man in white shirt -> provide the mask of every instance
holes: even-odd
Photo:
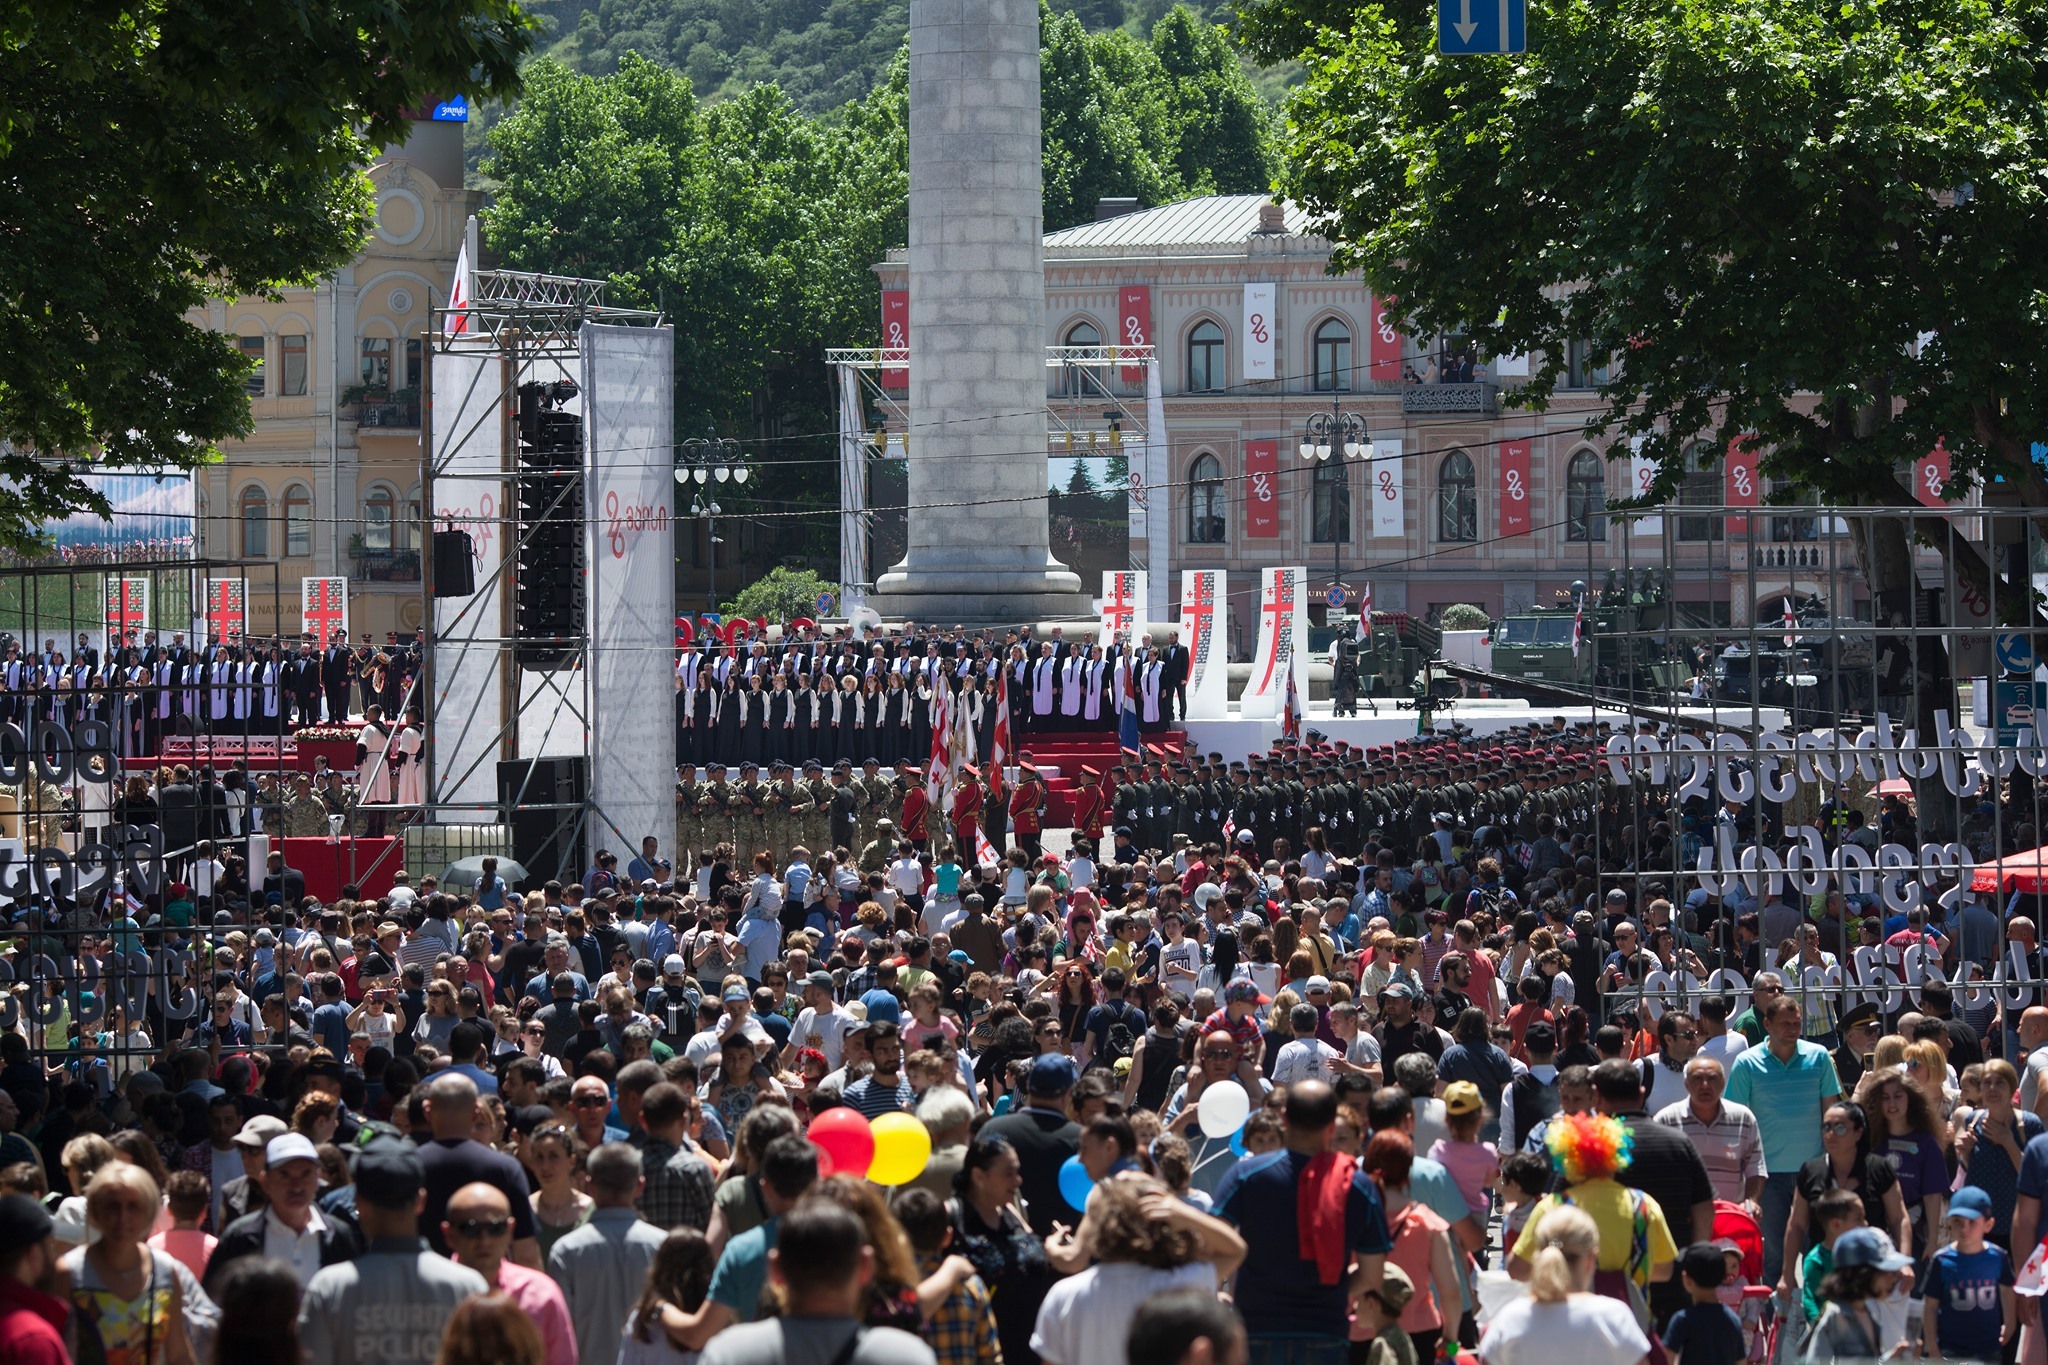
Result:
[[[890,865],[888,873],[889,884],[899,896],[907,897],[920,894],[923,887],[923,867],[910,845],[904,844],[898,856]]]
[[[1072,890],[1091,888],[1096,870],[1094,862],[1088,855],[1084,845],[1077,842],[1073,848],[1067,866],[1070,886]]]
[[[1318,1009],[1313,1005],[1305,1003],[1294,1006],[1289,1015],[1290,1031],[1294,1037],[1279,1050],[1272,1078],[1275,1086],[1287,1086],[1310,1080],[1331,1084],[1335,1079],[1330,1063],[1342,1055],[1337,1050],[1315,1036],[1320,1022]]]
[[[846,1031],[855,1021],[855,1017],[838,1004],[834,997],[834,980],[829,972],[818,969],[803,979],[801,997],[805,1005],[794,1022],[783,1059],[785,1068],[796,1070],[796,1056],[803,1047],[816,1047],[824,1054],[829,1070],[837,1070],[843,1063],[843,1041]]]
[[[1725,1075],[1737,1056],[1750,1045],[1742,1034],[1727,1029],[1727,1001],[1717,992],[1702,997],[1698,1022],[1700,1037],[1695,1055],[1709,1058],[1720,1063]]]

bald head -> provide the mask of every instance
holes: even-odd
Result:
[[[447,1218],[452,1222],[465,1218],[495,1218],[509,1217],[510,1203],[504,1192],[494,1185],[482,1182],[473,1182],[459,1188],[449,1199],[447,1206]]]
[[[458,1072],[442,1071],[427,1084],[427,1109],[429,1122],[436,1140],[457,1140],[471,1136],[475,1126],[478,1092],[475,1083],[468,1077]]]
[[[2025,1010],[2020,1019],[2018,1031],[2022,1046],[2030,1050],[2037,1048],[2048,1042],[2048,1007],[2034,1006]]]
[[[442,1221],[443,1235],[459,1262],[476,1270],[490,1284],[496,1285],[500,1266],[510,1251],[514,1235],[510,1203],[506,1194],[493,1185],[476,1182],[459,1187],[449,1198]]]

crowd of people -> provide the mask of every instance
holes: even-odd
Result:
[[[714,774],[679,793],[680,843],[652,834],[626,862],[601,849],[578,881],[446,889],[431,879],[329,901],[208,859],[208,877],[55,919],[17,905],[2,955],[12,979],[0,1042],[0,1359],[26,1362],[539,1365],[966,1362],[1419,1362],[1468,1352],[1491,1365],[1734,1365],[1771,1349],[1829,1361],[1896,1351],[1990,1360],[2039,1321],[2018,1274],[2040,1243],[2048,1161],[2048,997],[2031,904],[1955,894],[1903,912],[1842,885],[1811,896],[1677,871],[1720,825],[1768,843],[1782,816],[1611,782],[1600,728],[1557,722],[1485,739],[1427,738],[1367,751],[1314,738],[1238,764],[1158,753],[1084,783],[1070,835],[1017,823],[994,863],[972,855],[986,815],[917,809],[923,786],[836,762],[823,812],[782,758],[776,785],[805,797],[779,813]],[[1865,947],[1918,950],[1942,970],[1872,1001],[1813,972]],[[1839,791],[1818,817],[1831,845],[1908,817]],[[185,964],[137,992],[106,969],[137,949]],[[2029,804],[2019,778],[1988,800]],[[1743,990],[1704,989],[1724,969]]]

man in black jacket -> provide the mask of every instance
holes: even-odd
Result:
[[[1169,713],[1166,717],[1169,721],[1185,721],[1190,664],[1189,650],[1178,634],[1161,651],[1163,666],[1161,681],[1163,695],[1171,704],[1161,708]]]
[[[166,855],[176,855],[180,868],[189,857],[189,850],[202,836],[199,832],[200,814],[198,792],[192,782],[189,769],[181,764],[174,770],[173,781],[158,792],[159,817]]]
[[[295,908],[307,893],[303,872],[287,867],[281,850],[273,849],[267,854],[266,873],[263,883],[263,897],[266,904],[272,894],[279,895],[281,905]]]
[[[344,724],[348,719],[348,700],[352,675],[352,659],[348,648],[346,632],[336,630],[320,658],[320,672],[322,687],[325,693],[327,713],[326,719],[329,724]]]
[[[296,655],[287,664],[287,691],[292,701],[294,727],[319,724],[322,692],[321,661],[315,652],[311,633],[302,633]]]
[[[207,1266],[204,1287],[216,1294],[227,1266],[244,1257],[270,1255],[290,1266],[302,1286],[322,1267],[353,1259],[365,1249],[359,1233],[349,1224],[323,1215],[315,1204],[320,1174],[318,1155],[310,1139],[299,1133],[286,1133],[270,1139],[265,1149],[265,1169],[259,1178],[267,1199],[267,1206],[236,1219],[223,1230]]]

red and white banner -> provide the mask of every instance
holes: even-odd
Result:
[[[150,580],[146,578],[109,578],[104,580],[103,659],[111,660],[114,654],[127,642],[140,640],[142,633],[148,629],[150,613]]]
[[[1728,444],[1725,462],[1725,480],[1724,501],[1730,507],[1754,507],[1760,504],[1760,484],[1757,452],[1754,446],[1756,438],[1753,434],[1745,434],[1732,439]],[[1727,518],[1726,530],[1729,535],[1743,535],[1749,532],[1750,518],[1745,515],[1732,515]]]
[[[209,641],[233,642],[245,634],[247,626],[246,611],[247,606],[246,579],[237,578],[207,578],[204,628]]]
[[[1375,381],[1399,382],[1403,374],[1403,338],[1391,319],[1397,301],[1391,296],[1383,298],[1375,296],[1370,299],[1371,319],[1369,342],[1369,377]]]
[[[1126,285],[1119,288],[1118,346],[1152,346],[1152,307],[1150,286]],[[1120,367],[1120,377],[1126,384],[1136,384],[1145,378],[1145,367],[1141,364],[1126,364]]]
[[[956,772],[952,759],[952,743],[954,736],[954,718],[953,695],[951,687],[941,686],[934,689],[932,707],[932,738],[927,762],[925,786],[928,803],[933,811],[943,811],[950,807]]]
[[[907,351],[909,346],[910,311],[908,289],[882,290],[882,346],[885,351]],[[885,389],[905,389],[909,383],[908,365],[884,365],[881,370],[880,382]]]
[[[988,808],[1000,809],[1006,792],[1006,766],[1012,756],[1010,736],[1009,669],[1003,668],[996,673],[998,682],[995,717],[992,728],[990,749],[984,772]]]
[[[1374,455],[1370,465],[1371,536],[1376,539],[1402,539],[1405,535],[1405,467],[1402,438],[1378,437],[1372,443]]]
[[[444,333],[451,336],[467,334],[469,330],[468,311],[472,303],[469,284],[470,266],[466,239],[458,255],[448,299],[448,310],[444,320]]]
[[[1529,440],[1500,442],[1498,456],[1498,535],[1504,538],[1530,534],[1533,526],[1532,503],[1530,487],[1531,459]]]
[[[1135,643],[1148,627],[1147,610],[1148,576],[1146,571],[1104,571],[1100,615],[1103,641],[1105,645],[1118,637]]]
[[[1280,535],[1277,493],[1278,457],[1276,442],[1271,440],[1246,441],[1246,486],[1247,492],[1246,535],[1250,538],[1276,538]]]
[[[309,577],[302,577],[302,630],[313,634],[317,648],[324,650],[336,632],[346,636],[349,625],[348,579],[344,577]]]
[[[1279,714],[1289,675],[1300,673],[1295,685],[1304,686],[1308,653],[1303,568],[1296,566],[1263,568],[1258,642],[1249,677],[1239,699],[1242,718],[1270,718]]]
[[[1243,379],[1247,381],[1270,380],[1277,377],[1275,354],[1276,312],[1276,285],[1269,283],[1250,283],[1243,287]]]
[[[1630,476],[1630,498],[1646,497],[1650,492],[1658,472],[1656,462],[1640,453],[1646,438],[1642,436],[1631,437]],[[1638,516],[1632,523],[1633,533],[1640,536],[1661,536],[1663,528],[1662,515]]]
[[[1227,572],[1220,569],[1183,569],[1180,608],[1180,641],[1188,650],[1187,719],[1220,720],[1227,716]]]
[[[1917,501],[1929,507],[1946,507],[1943,491],[1950,475],[1951,458],[1943,440],[1938,438],[1935,448],[1914,462],[1913,471],[1913,491]]]

